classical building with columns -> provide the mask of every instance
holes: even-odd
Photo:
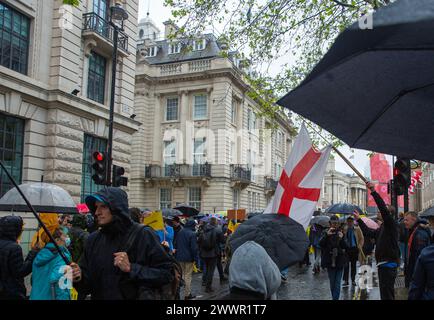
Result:
[[[367,191],[364,182],[357,176],[336,171],[335,164],[335,159],[330,158],[327,167],[320,199],[318,203],[318,208],[325,209],[333,204],[340,203],[349,203],[357,205],[363,210],[365,211],[367,207]]]
[[[166,37],[176,26],[169,21],[165,23],[164,37],[150,18],[146,17],[139,22],[135,106],[136,119],[143,123],[133,138],[132,169],[130,184],[130,198],[133,205],[153,209],[173,207],[180,203],[187,203],[205,212],[214,212],[235,208],[245,208],[248,212],[264,209],[274,192],[279,177],[291,149],[294,131],[288,115],[280,114],[273,130],[267,128],[274,124],[271,120],[258,116],[259,106],[248,94],[249,88],[244,77],[248,70],[247,61],[240,60],[235,53],[229,52],[229,57],[223,57],[220,52],[228,48],[211,33],[201,35],[194,39],[170,39]]]
[[[115,5],[115,1],[101,0],[82,0],[77,8],[65,4],[60,0],[0,0],[0,158],[19,183],[43,181],[61,186],[69,192],[77,203],[83,201],[84,196],[99,189],[91,179],[92,172],[91,165],[93,151],[104,151],[107,144],[113,46],[113,29],[108,23],[110,6]],[[115,164],[125,166],[128,176],[130,171],[132,134],[139,128],[139,122],[130,118],[134,111],[134,94],[138,0],[119,1],[129,16],[119,37],[118,48],[118,60],[115,95],[114,138],[113,155]],[[12,187],[4,172],[0,177],[0,197]],[[35,223],[30,220],[26,222],[26,229],[35,228]],[[28,240],[25,233],[23,242]]]

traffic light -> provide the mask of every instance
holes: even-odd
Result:
[[[112,182],[113,180],[112,186],[117,187],[123,186],[127,186],[128,180],[128,178],[123,176],[125,173],[125,169],[122,167],[115,165],[113,165],[112,174]]]
[[[107,163],[105,154],[97,151],[93,153],[93,157],[94,161],[92,165],[92,169],[94,170],[94,174],[92,176],[92,180],[98,185],[107,185]]]
[[[395,190],[397,195],[401,195],[405,193],[405,189],[409,187],[411,183],[411,171],[410,160],[408,159],[398,158],[394,165],[393,175],[394,175],[393,179],[394,185]]]

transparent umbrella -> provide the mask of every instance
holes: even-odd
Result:
[[[19,186],[22,191],[36,211],[46,213],[57,213],[61,214],[66,213],[71,214],[78,213],[75,202],[67,191],[60,187],[53,184],[39,182],[37,183],[26,183]],[[13,188],[6,193],[0,200],[0,211],[30,212],[30,210],[16,188]]]

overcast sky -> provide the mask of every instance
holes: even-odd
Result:
[[[171,18],[172,19],[171,10],[163,5],[163,0],[139,0],[139,10],[138,14],[139,20],[145,17],[148,10],[151,18],[157,25],[163,33],[164,29],[163,22]],[[348,157],[353,164],[360,172],[366,176],[370,176],[369,167],[369,159],[367,156],[368,151],[358,149],[354,149],[354,156],[353,158],[349,147],[345,146],[338,149],[347,157]],[[353,170],[338,156],[336,156],[336,170],[342,172],[352,174]],[[279,59],[275,64],[271,66],[271,73],[274,73],[282,68],[280,68],[281,63],[290,62]],[[390,156],[387,158],[391,164],[392,159]]]

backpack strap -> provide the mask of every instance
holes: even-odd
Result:
[[[133,245],[139,233],[143,230],[144,230],[145,226],[137,223],[134,223],[130,230],[126,239],[126,242],[122,245],[121,246],[120,252],[126,252],[128,253]]]

